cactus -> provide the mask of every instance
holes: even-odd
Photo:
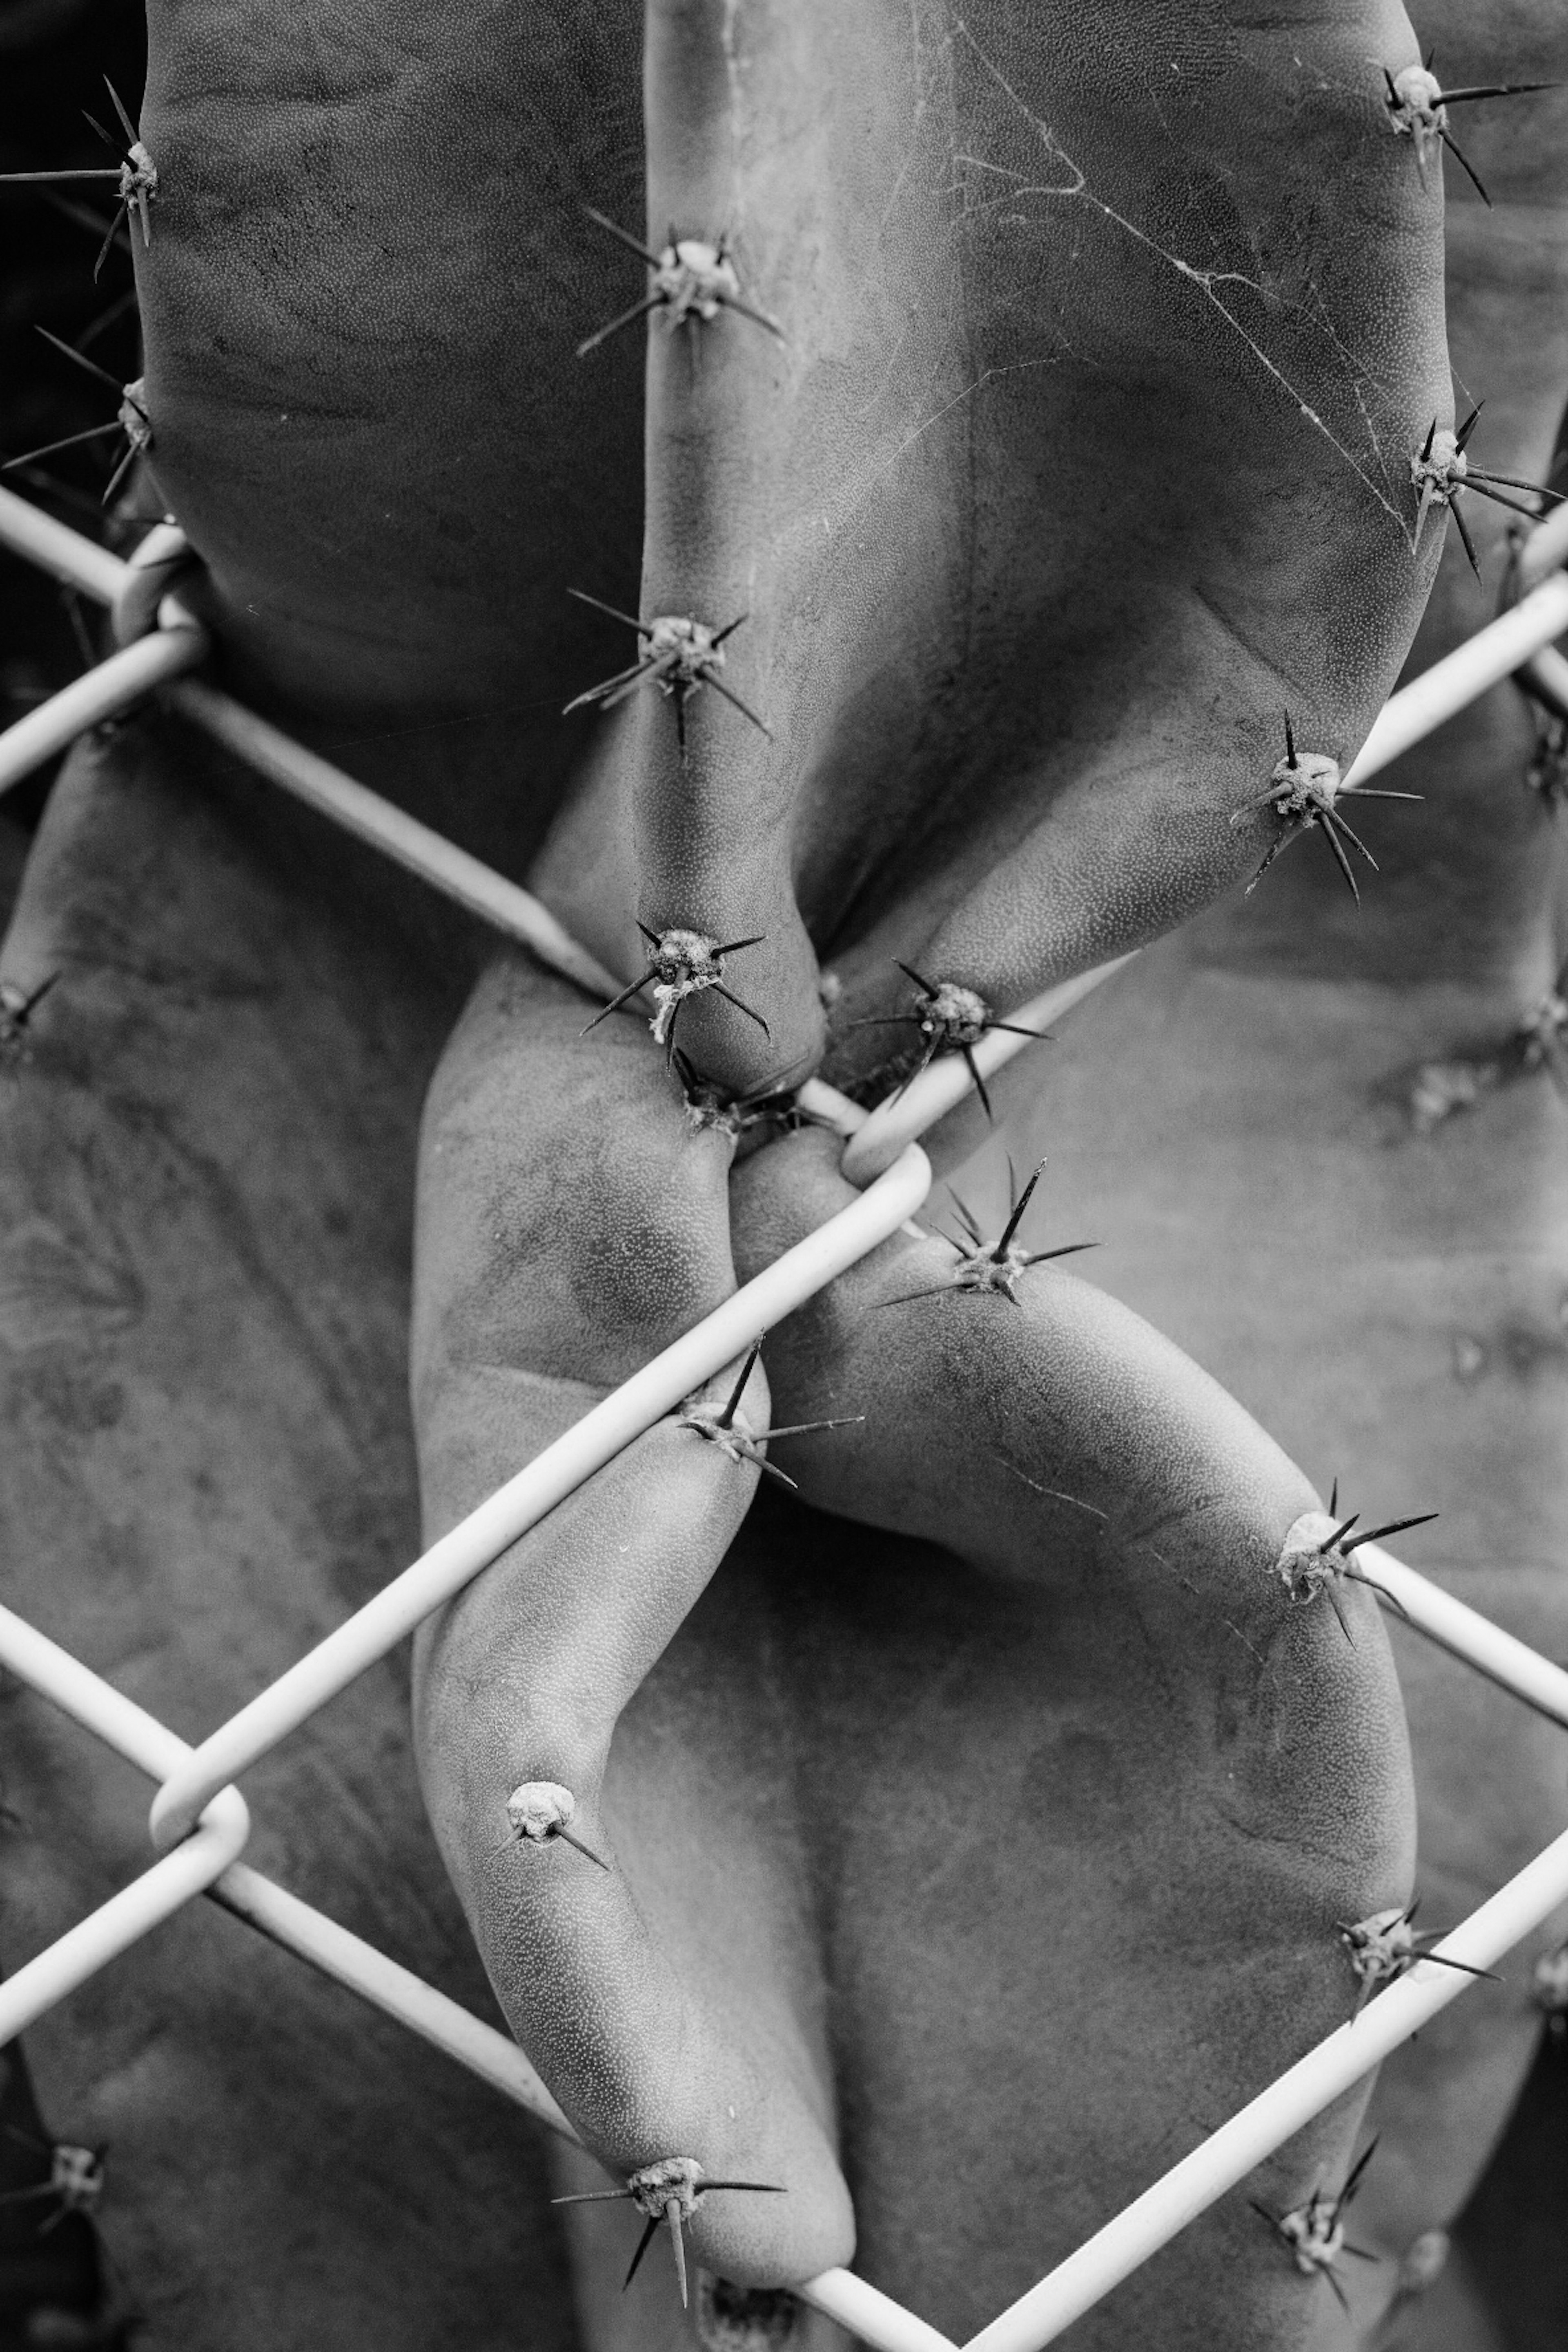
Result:
[[[160,0],[142,129],[158,170],[157,236],[142,251],[150,482],[205,557],[204,610],[247,689],[449,831],[521,873],[655,1011],[653,1038],[513,961],[489,971],[445,1054],[425,1113],[414,1359],[424,1510],[433,1532],[845,1195],[831,1138],[794,1131],[740,1161],[745,1116],[813,1067],[862,1080],[885,1023],[952,1053],[1041,984],[1169,930],[1315,823],[1342,862],[1340,778],[1405,652],[1440,551],[1412,465],[1446,394],[1432,157],[1388,115],[1415,46],[1403,17],[1368,6],[1270,30],[1144,7],[935,10],[663,0],[632,10],[377,16],[364,43],[304,72],[292,23],[259,7],[202,22]],[[1349,1572],[1330,1612],[1294,1607],[1279,1563],[1316,1496],[1247,1412],[1139,1314],[1014,1246],[1027,1190],[995,1243],[896,1242],[769,1342],[768,1383],[664,1423],[520,1545],[418,1644],[420,1765],[440,1843],[502,2004],[591,2147],[624,2179],[673,2147],[723,2180],[756,2173],[788,2195],[692,2207],[690,2245],[723,2278],[769,2292],[850,2253],[943,2326],[966,2329],[1167,2161],[1173,2143],[1344,2013],[1344,1958],[1322,1923],[1405,1914],[1413,1832],[1402,1714],[1373,1598]],[[74,1315],[149,1420],[171,1384],[195,1392],[228,1477],[331,1595],[332,1504],[402,1450],[392,1421],[408,1118],[455,983],[353,937],[360,875],[321,912],[312,858],[164,734],[137,730],[79,760],[51,813],[12,940],[65,980],[38,1008],[5,1154],[29,1257],[16,1311],[29,1347]],[[1118,2302],[1116,2326],[1250,2347],[1293,2340],[1301,2284],[1241,2210],[1214,2215]],[[1062,1120],[1075,1208],[1099,1135],[1157,1099],[1162,1004],[1134,986],[1091,1027],[1092,1118]],[[273,1464],[163,1299],[207,1261],[239,1265],[248,1308],[234,1383],[286,1434]],[[334,1863],[356,1904],[420,1867],[397,1803],[344,1736],[338,1764],[377,1830]],[[1344,946],[1300,859],[1242,917],[1284,965]],[[550,1789],[614,1843],[615,1874],[549,1856],[549,1822],[494,1843],[499,1791]],[[1204,1282],[1131,1246],[1114,1279],[1185,1336],[1225,1294],[1206,1234]],[[1356,2118],[1342,2113],[1276,2160],[1277,2227],[1323,2202]],[[650,657],[558,712],[595,653],[565,590],[590,579]],[[63,1125],[91,1179],[90,1276],[64,1282],[51,1169]],[[1193,1164],[1156,1143],[1106,1158],[1112,1241]],[[172,1497],[136,1490],[139,1552],[176,1564],[205,1548],[195,1471]],[[102,1237],[105,1165],[137,1202],[168,1197],[168,1152],[189,1175],[176,1233]],[[600,220],[647,219],[647,352],[613,326],[626,262]],[[1248,1066],[1259,1107],[1337,1055],[1284,1029]],[[786,1455],[800,1493],[754,1510],[763,1439],[831,1423],[834,1441]],[[1386,858],[1397,934],[1414,864],[1454,845],[1430,804]],[[1012,1307],[882,1315],[910,1281],[1004,1291]],[[294,1628],[225,1558],[228,1602],[262,1652]],[[89,1418],[85,1349],[16,1412]],[[440,2163],[477,2189],[484,2165],[446,2125]]]

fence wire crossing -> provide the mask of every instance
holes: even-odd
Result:
[[[0,1985],[1,2045],[202,1893],[447,2053],[568,2140],[574,2130],[518,2044],[241,1860],[251,1822],[233,1778],[275,1748],[608,1461],[778,1322],[910,1221],[926,1198],[932,1173],[916,1139],[963,1097],[973,1076],[957,1056],[939,1061],[869,1114],[817,1079],[797,1090],[801,1106],[846,1138],[843,1166],[860,1196],[759,1275],[605,1400],[288,1671],[195,1748],[23,1619],[0,1607],[0,1663],[132,1763],[158,1785],[150,1824],[158,1860]],[[0,793],[44,763],[85,730],[154,693],[260,771],[581,985],[607,995],[622,985],[574,941],[542,904],[190,672],[206,659],[211,641],[177,593],[193,557],[177,526],[160,524],[126,562],[10,493],[0,490],[0,543],[110,608],[117,652],[0,736]],[[964,2352],[1037,2352],[1475,1981],[1458,1969],[1487,1969],[1568,1899],[1568,1833],[1563,1834],[1396,1981],[1302,2057],[969,2342]],[[1568,626],[1568,507],[1525,541],[1516,566],[1517,603],[1387,703],[1345,781],[1363,782],[1500,680],[1521,670],[1547,698],[1557,682],[1552,644]],[[1536,1711],[1568,1729],[1568,1674],[1392,1557],[1368,1546],[1362,1565],[1411,1626]],[[836,2268],[797,2285],[796,2294],[879,2352],[958,2352],[942,2334],[851,2272]],[[1121,957],[1015,1008],[1010,1020],[1036,1035],[1128,960]],[[973,1051],[983,1079],[1026,1047],[1029,1036],[993,1029]]]

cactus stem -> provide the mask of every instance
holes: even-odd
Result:
[[[629,2287],[661,2224],[668,2224],[683,2307],[688,2303],[688,2284],[682,2230],[705,2195],[721,2192],[788,2193],[779,2185],[741,2180],[708,2180],[700,2163],[691,2158],[679,2157],[658,2160],[627,2176],[626,2186],[618,2190],[567,2194],[551,2200],[556,2205],[631,2200],[647,2220],[626,2273],[623,2290]]]

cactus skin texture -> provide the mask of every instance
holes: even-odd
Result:
[[[153,480],[210,562],[209,605],[235,678],[456,835],[531,877],[628,982],[647,930],[762,940],[744,972],[765,1033],[708,992],[686,1001],[679,1044],[701,1076],[756,1095],[817,1059],[855,1076],[884,1052],[868,1023],[909,1010],[896,957],[995,1006],[1171,926],[1257,868],[1273,819],[1230,823],[1273,776],[1287,707],[1302,751],[1346,765],[1408,646],[1439,546],[1415,530],[1407,459],[1450,402],[1442,365],[1439,195],[1387,127],[1375,60],[1415,62],[1405,16],[1371,4],[1277,12],[1068,7],[651,6],[612,9],[382,11],[313,30],[245,0],[225,14],[156,6],[143,132],[162,178],[143,286]],[[752,1506],[759,1468],[663,1424],[513,1551],[417,1645],[420,1768],[438,1839],[498,1994],[560,2099],[616,2178],[677,2149],[789,2194],[700,2206],[690,2251],[710,2271],[766,2289],[844,2258],[955,2334],[977,2326],[1346,2010],[1337,1926],[1410,1899],[1415,1821],[1400,1697],[1372,1596],[1293,1610],[1273,1568],[1313,1488],[1238,1404],[1130,1307],[1046,1265],[1005,1300],[888,1303],[949,1276],[951,1251],[901,1238],[771,1340],[744,1401],[749,1426],[853,1421],[780,1454],[802,1496]],[[447,995],[403,983],[378,1011],[297,852],[270,869],[245,814],[192,820],[178,750],[138,734],[72,770],[11,935],[25,985],[59,964],[3,1151],[26,1215],[46,1214],[51,1144],[158,1202],[171,1136],[209,1189],[181,1202],[179,1234],[235,1263],[277,1321],[210,1398],[203,1340],[164,1319],[142,1346],[130,1281],[112,1360],[150,1421],[173,1385],[199,1390],[237,1555],[305,1521],[310,1608],[332,1613],[331,1507],[365,1460],[401,1462],[387,1381],[403,1243],[391,1179]],[[731,1136],[693,1121],[647,1031],[506,960],[486,975],[443,1059],[424,1119],[413,1378],[425,1514],[433,1533],[845,1194],[828,1138],[794,1134],[731,1170]],[[1079,2329],[1084,2345],[1283,2352],[1307,2341],[1324,2303],[1236,2198],[1200,2222]],[[705,691],[689,700],[685,756],[660,696],[565,719],[560,703],[626,659],[624,633],[584,618],[572,585],[640,614],[749,615],[726,672],[773,738]],[[575,354],[637,289],[586,205],[621,222],[728,241],[741,284],[787,339],[724,315]],[[525,1780],[568,1787],[603,1871],[494,1847],[505,1793]],[[1301,852],[1251,902],[1285,963],[1344,953],[1344,936]],[[1258,2194],[1283,2213],[1350,2163],[1354,2102],[1264,2168]],[[141,1557],[200,1557],[211,1510],[193,1468],[174,1496],[135,1490]],[[582,2291],[592,2352],[654,2343],[674,2292],[649,2263],[623,2305]],[[300,1647],[293,1606],[235,1572],[248,1687]],[[440,2263],[362,2316],[366,2344],[421,2346],[419,2307],[462,2307]],[[378,1782],[375,1853],[329,1857],[371,1909],[417,1843]],[[183,1611],[159,1589],[124,1599],[125,1654],[176,1664]],[[83,1379],[30,1397],[45,1486]],[[278,1423],[315,1475],[297,1497],[235,1402]],[[164,2147],[204,2078],[195,2027],[157,2113]],[[1079,1084],[1105,1130],[1131,1115],[1113,1055]],[[446,2112],[438,2154],[482,2208],[485,2166]],[[160,1300],[182,1261],[138,1230],[135,1280]],[[231,953],[181,932],[222,882]],[[53,1258],[16,1310],[44,1345]],[[1416,936],[1414,885],[1368,963]],[[267,1085],[232,1095],[233,1024]],[[264,951],[291,899],[300,894],[288,971]],[[363,1230],[344,1206],[362,1159],[377,1171]],[[1431,1494],[1368,1465],[1357,1493]],[[843,982],[826,1037],[818,962]],[[327,1751],[360,1798],[352,1739]],[[235,1675],[205,1662],[216,1714]]]

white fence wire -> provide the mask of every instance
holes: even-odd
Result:
[[[0,1607],[0,1663],[134,1764],[158,1785],[149,1822],[158,1861],[0,1985],[2,2045],[195,1896],[205,1894],[447,2053],[563,2137],[576,2135],[518,2044],[241,1861],[250,1817],[233,1779],[277,1746],[616,1454],[785,1316],[905,1223],[927,1197],[931,1171],[915,1139],[957,1104],[973,1082],[961,1057],[942,1058],[870,1114],[816,1079],[797,1097],[847,1139],[842,1166],[861,1197],[776,1261],[595,1408],[347,1621],[194,1749],[54,1642]],[[202,679],[185,677],[209,652],[207,634],[178,600],[178,577],[193,560],[176,526],[158,525],[127,563],[10,493],[0,489],[0,543],[111,609],[120,651],[0,735],[0,793],[37,769],[84,730],[159,692],[164,701],[267,775],[583,986],[607,997],[622,985],[574,941],[542,904]],[[1441,1960],[1487,1969],[1568,1899],[1568,1833],[1503,1886],[1361,2014],[1314,2047],[968,2343],[963,2352],[1037,2352],[1475,1981]],[[1519,602],[1388,701],[1345,781],[1363,782],[1504,677],[1523,670],[1542,692],[1555,680],[1552,643],[1568,628],[1568,507],[1531,533],[1518,559]],[[1367,1548],[1361,1563],[1413,1627],[1527,1705],[1568,1728],[1568,1674],[1389,1555]],[[800,2284],[795,2292],[879,2352],[956,2352],[947,2337],[864,2280],[839,2268]],[[1127,961],[1124,957],[1048,991],[1008,1016],[1037,1034]],[[1025,1049],[1029,1039],[994,1029],[974,1050],[984,1077]]]

